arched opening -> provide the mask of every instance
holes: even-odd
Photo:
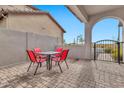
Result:
[[[99,21],[93,26],[92,33],[92,42],[94,42],[94,57],[95,61],[97,58],[97,60],[117,62],[119,63],[124,61],[123,59],[124,59],[123,55],[124,51],[123,52],[124,48],[123,50],[124,43],[122,42],[124,39],[122,38],[124,38],[122,33],[123,29],[122,21],[120,19],[114,18],[104,18],[104,19]]]
[[[118,37],[121,42],[122,40],[122,28],[123,26],[121,21],[119,20],[121,19],[113,18],[104,18],[102,19],[101,19],[95,23],[92,29],[92,42],[96,42],[97,41],[106,39],[113,40],[118,40]]]

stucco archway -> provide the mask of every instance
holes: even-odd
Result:
[[[102,17],[99,17],[93,20],[91,23],[92,26],[91,27],[92,30],[95,25],[96,24],[101,21],[105,19],[111,18],[119,20],[122,24],[124,27],[124,22],[123,18],[118,17],[114,16],[106,16]]]
[[[117,17],[115,12],[112,17],[112,14],[109,13],[105,14],[107,13],[103,14],[97,15],[91,17],[89,21],[86,25],[85,30],[85,47],[86,55],[85,56],[88,60],[89,58],[92,59],[92,35],[93,31],[92,33],[94,25],[98,22],[104,19],[108,18],[112,18],[117,19],[124,25],[124,19],[123,21],[124,17],[124,16],[120,15],[122,16],[117,15]]]
[[[91,37],[92,40],[91,41],[93,42],[93,35],[94,31],[93,33],[94,28],[98,23],[109,19],[118,20],[120,25],[120,22],[122,26],[121,26],[122,28],[124,24],[122,23],[124,23],[122,19],[117,17],[112,16],[108,16],[106,17],[100,18],[93,22],[92,25],[91,30],[92,28],[92,39]],[[109,33],[109,32],[108,31],[108,33]]]

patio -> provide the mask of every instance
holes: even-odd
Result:
[[[35,76],[33,75],[35,67],[37,66],[33,65],[29,72],[26,72],[28,67],[29,63],[27,62],[23,64],[10,67],[4,67],[0,69],[0,87],[8,88],[16,88],[14,87],[23,88],[21,87],[25,88],[29,87],[29,88],[33,87],[40,88],[38,87],[45,88],[56,88],[54,87],[61,88],[86,88],[90,87],[89,88],[95,87],[96,88],[103,87],[101,88],[116,87],[124,87],[124,74],[123,76],[124,70],[124,64],[119,65],[119,64],[111,62],[104,62],[96,61],[96,64],[94,61],[82,60],[78,61],[72,60],[68,60],[70,69],[67,69],[65,64],[60,64],[62,65],[63,73],[60,73],[59,67],[54,65],[52,70],[50,71],[47,70],[45,64],[43,64],[43,67],[38,69],[38,71],[36,75]]]

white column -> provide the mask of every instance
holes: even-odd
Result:
[[[91,59],[91,43],[92,43],[91,39],[92,35],[90,34],[92,34],[91,29],[91,25],[89,24],[85,24],[85,58],[87,59]]]

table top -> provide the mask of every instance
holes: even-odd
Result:
[[[45,55],[50,55],[59,54],[61,52],[50,51],[46,51],[48,52],[40,52],[36,54],[40,54]]]

